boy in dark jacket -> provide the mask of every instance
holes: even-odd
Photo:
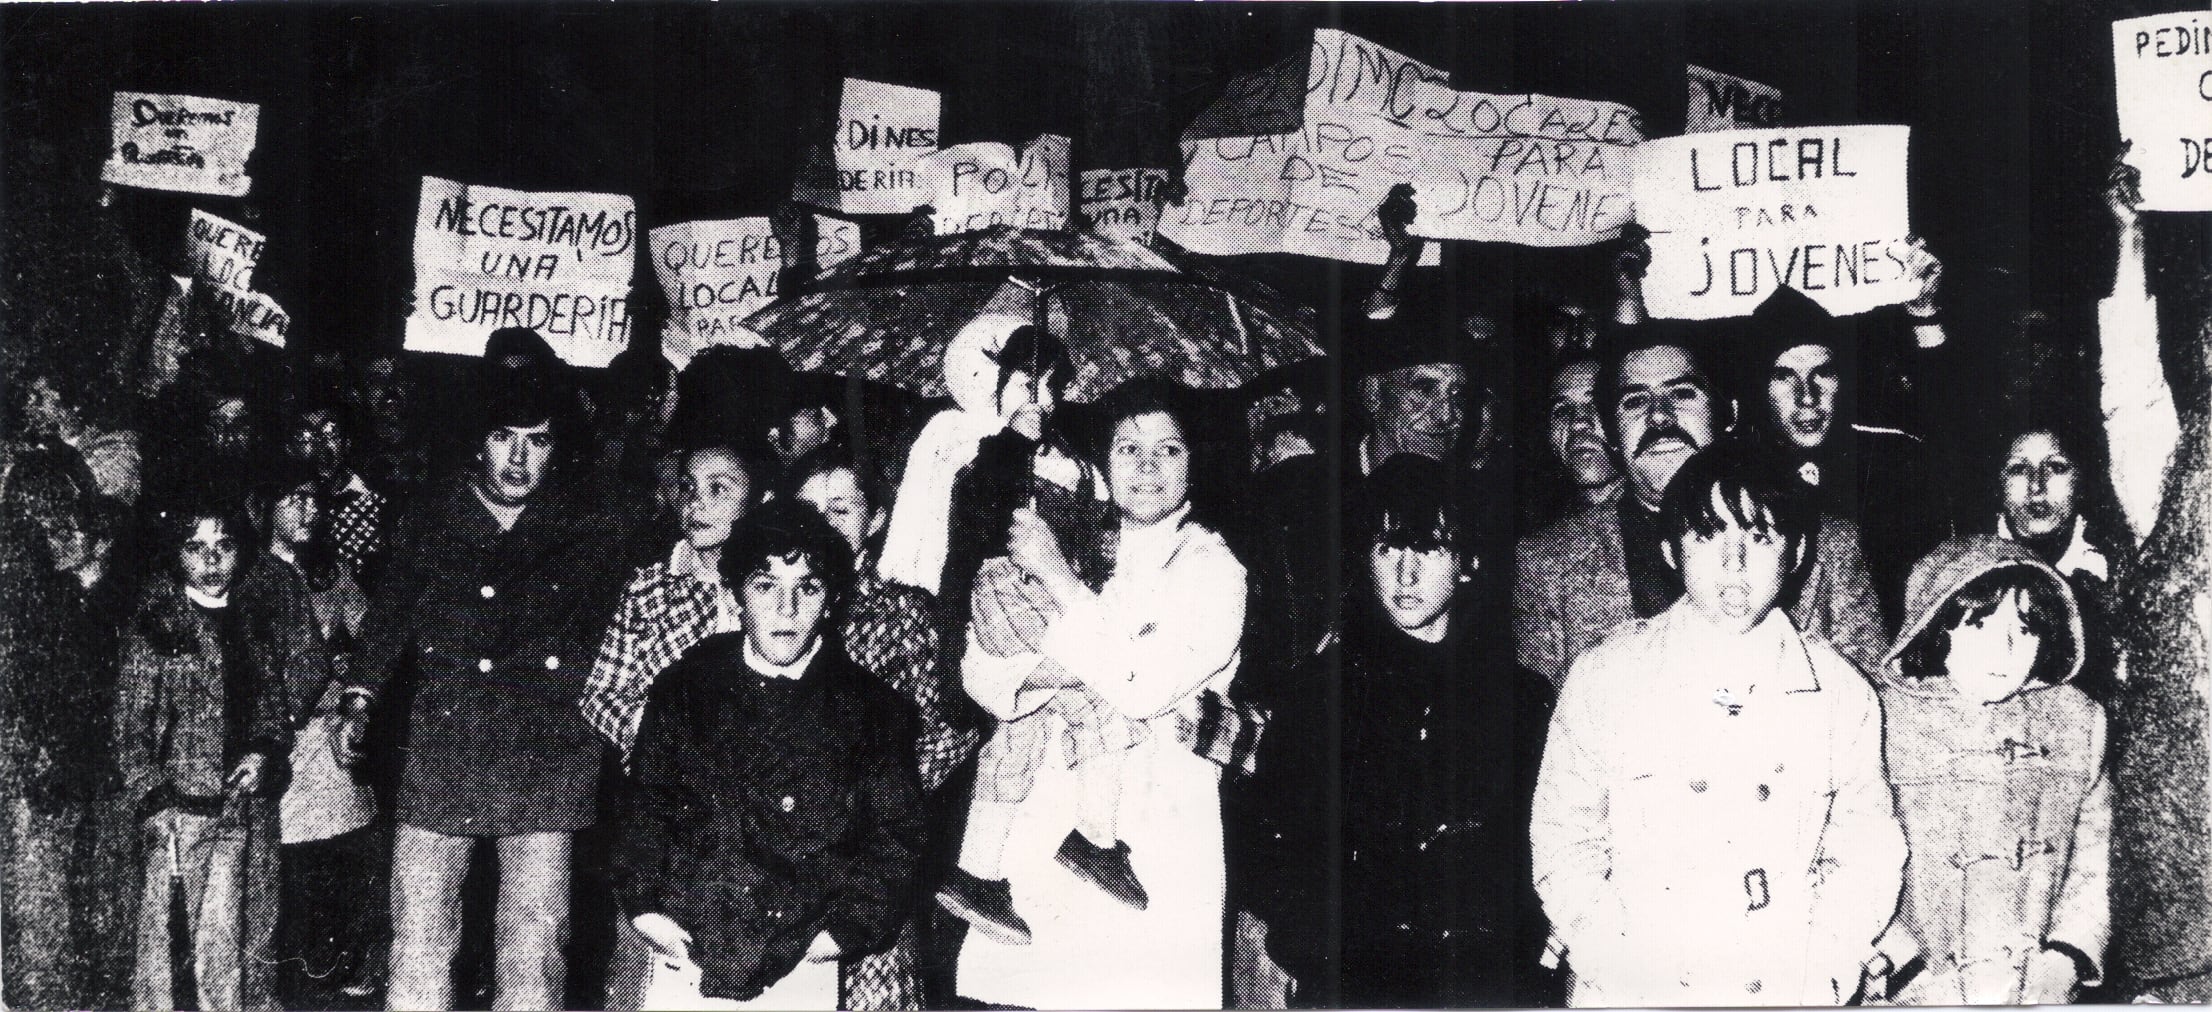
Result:
[[[925,831],[915,762],[916,720],[912,705],[850,660],[828,630],[852,583],[852,555],[845,541],[803,502],[770,503],[737,533],[718,568],[741,602],[744,631],[708,637],[656,679],[639,729],[616,854],[617,891],[635,934],[626,947],[651,949],[641,1008],[835,1009],[839,1000],[837,962],[888,947],[912,907],[913,878]]]

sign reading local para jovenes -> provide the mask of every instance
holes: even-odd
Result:
[[[259,105],[200,97],[114,91],[111,110],[111,147],[101,174],[104,182],[135,187],[233,197],[246,196],[252,184],[244,169],[256,143]]]
[[[567,362],[584,366],[603,366],[627,345],[631,320],[628,302],[636,255],[636,209],[629,196],[574,192],[537,193],[466,184],[426,175],[422,182],[414,240],[414,306],[406,325],[405,347],[416,350],[480,356],[492,330],[522,325],[537,330]]]
[[[1652,262],[1644,280],[1645,303],[1654,316],[1676,319],[1709,319],[1748,315],[1775,287],[1796,287],[1833,313],[1842,316],[1911,300],[1919,291],[1908,273],[1910,222],[1907,183],[1908,126],[1865,125],[1710,132],[1644,142],[1638,152],[1634,189],[1638,222],[1651,231]]]
[[[2113,24],[2117,113],[2121,139],[2131,144],[2125,160],[2141,172],[2142,209],[2160,211],[2212,211],[2212,11],[2186,11],[2118,21]]]

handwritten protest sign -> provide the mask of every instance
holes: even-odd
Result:
[[[2200,9],[2117,21],[2113,24],[2117,110],[2121,138],[2133,144],[2125,160],[2141,171],[2142,209],[2164,211],[2212,211],[2212,13]]]
[[[916,163],[937,150],[941,96],[935,91],[849,78],[844,82],[835,132],[827,145],[812,149],[794,184],[794,200],[847,213],[904,214],[927,201],[927,191]]]
[[[1167,170],[1148,168],[1114,170],[1089,170],[1081,173],[1079,207],[1081,217],[1093,231],[1142,243],[1149,242],[1157,226],[1161,205],[1161,192],[1168,179]]]
[[[680,367],[705,346],[742,342],[738,329],[743,320],[778,296],[779,272],[784,265],[782,246],[765,216],[729,220],[688,222],[651,229],[648,241],[654,269],[671,308],[662,332],[662,352]]]
[[[1687,94],[1684,133],[1696,133],[1748,128],[1773,128],[1781,125],[1783,95],[1777,88],[1691,64],[1686,66]]]
[[[1613,238],[1631,214],[1629,150],[1643,139],[1638,115],[1626,105],[1531,94],[1501,95],[1451,90],[1446,73],[1336,29],[1317,29],[1306,65],[1300,125],[1292,132],[1241,136],[1219,134],[1225,125],[1286,120],[1281,71],[1244,79],[1182,137],[1186,201],[1163,214],[1160,232],[1191,250],[1211,254],[1290,252],[1379,264],[1389,252],[1375,220],[1375,210],[1396,183],[1413,184],[1419,211],[1410,231],[1419,236],[1555,246],[1585,245]]]
[[[492,330],[523,325],[537,330],[566,361],[583,366],[603,366],[627,345],[630,323],[628,297],[636,256],[636,210],[629,196],[573,192],[534,193],[471,185],[425,175],[421,188],[414,241],[414,307],[406,326],[405,346],[414,350],[480,355]]]
[[[206,285],[214,304],[230,331],[283,348],[289,326],[289,317],[271,297],[253,289],[254,274],[266,245],[264,235],[195,208],[186,229],[186,251],[195,282]]]
[[[1651,230],[1652,263],[1643,282],[1646,303],[1653,316],[1677,319],[1708,319],[1747,315],[1779,285],[1796,287],[1835,314],[1844,315],[1911,300],[1919,291],[1905,269],[1910,256],[1907,163],[1909,128],[1902,126],[1846,126],[1700,133],[1646,142],[1638,153],[1634,193],[1639,223]]]
[[[244,169],[256,143],[259,107],[255,104],[196,97],[114,91],[111,113],[112,144],[107,160],[102,167],[102,181],[119,185],[231,197],[245,196],[252,184]]]
[[[1059,135],[1041,135],[1017,153],[1006,144],[985,142],[960,145],[933,153],[920,163],[935,233],[943,236],[1002,224],[1035,229],[1061,229],[1067,227],[1070,190],[1068,183],[1070,140]]]
[[[816,236],[816,268],[825,270],[858,254],[861,249],[860,229],[857,223],[815,214]]]

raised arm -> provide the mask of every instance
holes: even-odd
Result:
[[[2179,440],[2178,412],[2159,357],[2157,305],[2147,289],[2142,226],[2135,206],[2142,200],[2138,188],[2139,172],[2123,163],[2115,166],[2106,191],[2106,204],[2118,227],[2118,260],[2113,293],[2098,304],[2100,403],[2110,451],[2111,482],[2137,545],[2147,538],[2158,514],[2166,471]]]

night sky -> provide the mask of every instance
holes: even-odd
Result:
[[[427,174],[522,189],[607,191],[636,196],[643,224],[766,213],[785,197],[805,144],[827,130],[841,77],[854,76],[941,90],[943,144],[1061,133],[1074,137],[1074,170],[1174,164],[1176,134],[1234,78],[1300,52],[1316,26],[1338,26],[1450,71],[1460,90],[1525,91],[1625,102],[1640,109],[1651,137],[1680,131],[1685,61],[1769,83],[1786,93],[1786,124],[1899,122],[1912,125],[1914,222],[1965,285],[2001,289],[2008,304],[2063,306],[2101,295],[2097,187],[2113,148],[2109,21],[2188,5],[2177,0],[2102,3],[1229,5],[1225,4],[413,5],[17,5],[0,12],[5,39],[5,201],[9,261],[87,241],[80,223],[97,197],[112,89],[187,93],[262,103],[254,192],[242,201],[126,192],[113,211],[146,256],[173,259],[187,205],[242,219],[271,237],[259,282],[290,310],[305,341],[397,341],[418,177]],[[1360,268],[1279,256],[1247,266],[1307,299],[1338,270],[1356,281]],[[1462,251],[1464,280],[1509,261],[1516,275],[1543,274],[1546,254]],[[11,329],[22,330],[27,292],[15,266],[6,272]],[[641,263],[640,299],[658,297]]]

